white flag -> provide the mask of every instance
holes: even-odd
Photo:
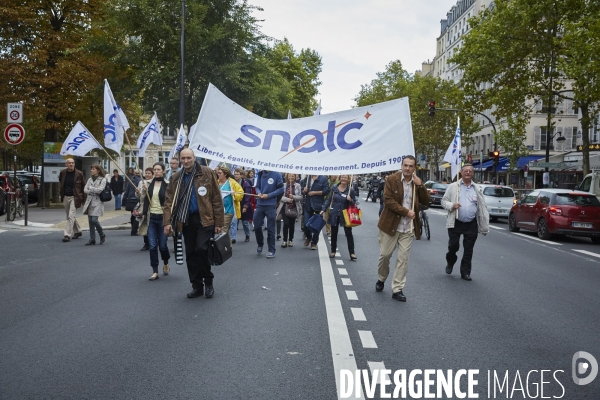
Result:
[[[102,149],[102,146],[98,142],[79,120],[69,134],[63,143],[60,153],[62,155],[84,156],[91,150],[97,148]]]
[[[124,132],[130,127],[126,118],[123,112],[115,100],[107,80],[105,78],[104,99],[104,142],[106,147],[120,153],[123,145],[124,137]]]
[[[198,123],[194,123],[189,129],[188,136],[188,140],[191,142],[193,139],[195,132],[197,124]]]
[[[292,119],[291,112],[291,110],[288,110],[288,114],[287,119]]]
[[[174,157],[176,153],[178,153],[183,149],[187,138],[184,129],[183,124],[182,124],[179,130],[177,140],[170,152],[170,157]]]
[[[139,150],[139,157],[145,157],[145,152],[149,144],[153,143],[160,146],[162,145],[162,136],[160,135],[157,116],[155,111],[154,115],[147,126],[144,129],[140,135],[137,142],[137,146]]]
[[[451,181],[457,175],[461,168],[461,147],[460,124],[460,120],[458,117],[456,133],[445,155],[443,160],[451,164]]]
[[[314,112],[314,114],[312,115],[316,116],[321,115],[321,100],[319,100],[319,102],[318,106]]]
[[[213,170],[221,164],[221,161],[217,160],[211,160],[211,162],[209,163],[209,167],[212,171]]]

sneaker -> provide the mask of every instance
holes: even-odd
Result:
[[[292,241],[289,241],[288,243],[288,247],[293,247],[293,245]]]
[[[163,269],[163,275],[167,276],[169,274],[170,270],[169,266],[167,265],[169,264],[164,264]]]
[[[314,243],[312,243],[311,246],[311,250],[317,250],[317,245]]]
[[[257,254],[261,255],[260,254],[262,253],[263,247],[264,246],[258,246],[257,249]]]
[[[304,242],[304,246],[307,247],[310,243],[310,239],[306,239]]]
[[[246,235],[245,238],[245,242],[249,242],[250,240],[250,236]]]
[[[283,241],[281,245],[282,248],[286,248],[287,246],[287,242],[285,241]]]
[[[275,253],[273,252],[268,252],[266,258],[273,258],[275,257]]]

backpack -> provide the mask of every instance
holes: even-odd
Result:
[[[110,186],[107,181],[105,177],[106,182],[105,187],[101,193],[99,195],[100,200],[103,202],[107,202],[111,200],[112,200],[112,196]]]

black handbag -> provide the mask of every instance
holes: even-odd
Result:
[[[228,232],[224,232],[210,239],[208,250],[208,256],[211,266],[221,265],[230,258],[231,258],[232,254],[231,240]]]
[[[136,197],[132,198],[127,198],[125,201],[125,207],[126,211],[133,211],[136,207],[139,201]]]
[[[105,187],[101,193],[99,195],[100,200],[103,202],[107,202],[112,200],[112,195],[111,191],[110,186],[108,183],[108,181],[106,181]]]

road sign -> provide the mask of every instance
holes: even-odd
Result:
[[[554,163],[547,162],[549,163],[543,162],[532,162],[531,165],[531,167],[542,168],[548,167],[549,168],[558,168],[563,167],[563,163],[560,162]]]
[[[7,106],[7,122],[10,123],[22,123],[23,121],[23,104],[21,103],[8,103]]]
[[[9,124],[6,128],[4,132],[4,138],[7,143],[13,145],[18,145],[24,140],[25,136],[25,131],[23,127],[19,124],[13,123],[15,124]]]

